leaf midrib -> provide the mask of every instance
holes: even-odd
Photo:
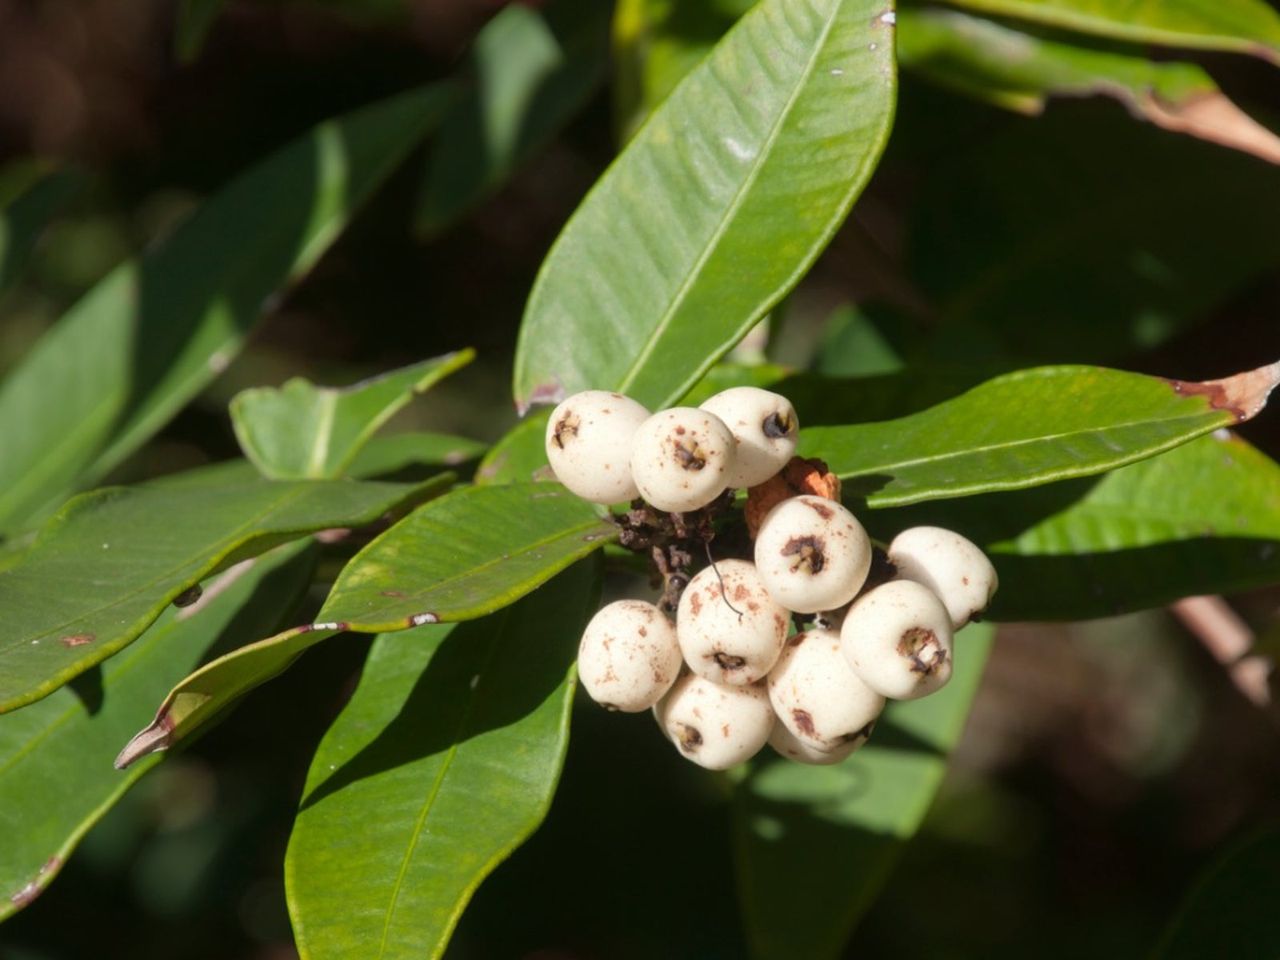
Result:
[[[616,388],[618,392],[626,392],[635,381],[653,353],[705,265],[717,251],[721,240],[770,158],[770,153],[824,50],[831,32],[843,7],[844,0],[835,0],[828,18],[812,48],[811,56],[801,72],[791,92],[770,129],[757,154],[758,159],[729,204],[708,241],[680,284],[645,344]],[[746,27],[755,27],[751,22]]]

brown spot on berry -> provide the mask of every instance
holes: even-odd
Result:
[[[910,660],[910,668],[912,672],[920,675],[918,679],[922,681],[946,664],[947,654],[934,631],[919,627],[909,629],[903,634],[897,646],[898,653]]]
[[[692,592],[690,595],[690,605],[692,613],[696,616],[699,615],[701,607],[701,601],[697,592]]]
[[[782,413],[775,412],[766,417],[761,425],[763,434],[770,439],[778,439],[792,435],[796,428],[796,423],[794,418]]]
[[[722,737],[727,739],[730,735],[730,727],[727,723],[722,725]]]
[[[815,575],[821,572],[825,565],[824,542],[822,538],[806,535],[789,539],[781,550],[781,556],[798,558],[789,569],[796,573],[802,566],[806,567],[809,575]]]
[[[803,501],[803,503],[820,516],[823,520],[830,520],[834,515],[834,510],[824,504],[810,500]]]
[[[744,657],[727,654],[721,651],[718,651],[709,657],[714,660],[720,668],[726,672],[732,672],[741,669],[746,665],[746,661]]]
[[[792,716],[797,728],[803,735],[810,736],[814,736],[816,731],[812,716],[808,711],[797,708],[792,710]]]
[[[733,594],[733,599],[739,601],[745,601],[750,595],[749,589],[743,584],[740,583],[735,586]]]
[[[866,741],[870,737],[876,722],[872,720],[858,730],[841,735],[838,739],[840,744],[844,744],[857,741]]]
[[[677,723],[674,738],[678,747],[685,753],[693,753],[703,744],[703,738],[701,733],[697,728],[685,723]]]
[[[566,411],[555,425],[553,433],[553,441],[559,449],[564,449],[566,437],[577,436],[580,425],[580,418],[572,411]]]
[[[969,578],[966,576],[962,576],[962,583],[964,586],[968,586],[970,582]]]
[[[704,469],[707,463],[706,454],[695,444],[690,445],[679,441],[674,447],[673,455],[683,470],[698,472]]]
[[[647,637],[648,633],[647,628],[643,626],[639,626],[638,631],[639,635],[643,637]]]

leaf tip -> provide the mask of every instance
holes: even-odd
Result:
[[[1175,380],[1168,380],[1175,393],[1185,396],[1198,395],[1206,397],[1211,408],[1231,413],[1238,424],[1251,419],[1265,407],[1271,393],[1280,382],[1280,360],[1273,363],[1223,379],[1194,382]]]
[[[155,720],[132,738],[119,753],[113,764],[117,770],[123,770],[147,755],[165,750],[172,744],[173,719],[167,711],[162,711]]]
[[[558,377],[554,377],[550,380],[533,387],[525,397],[516,396],[516,411],[522,418],[532,406],[542,404],[557,404],[566,398],[564,388]]]

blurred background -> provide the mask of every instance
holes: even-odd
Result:
[[[890,372],[909,362],[961,377],[1040,362],[1092,362],[1190,380],[1224,376],[1280,358],[1280,166],[1139,122],[1111,99],[1059,99],[1035,117],[980,104],[905,72],[892,144],[854,215],[806,280],[741,356],[847,376]],[[1143,957],[1200,876],[1228,850],[1280,820],[1280,736],[1266,683],[1242,687],[1205,644],[1222,633],[1166,609],[1074,625],[1004,625],[941,796],[848,948],[850,957]],[[161,0],[0,0],[0,178],[35,163],[61,171],[65,194],[22,279],[0,299],[0,377],[91,283],[128,255],[147,248],[234,174],[324,118],[458,70],[475,35],[503,6],[495,0],[239,0],[224,5],[194,60],[174,52],[175,5]],[[496,440],[515,420],[508,379],[521,310],[541,260],[562,224],[617,149],[616,89],[606,62],[571,116],[490,198],[448,224],[424,230],[415,213],[429,151],[421,149],[368,205],[312,274],[276,306],[219,380],[112,479],[125,482],[238,454],[225,405],[238,390],[302,375],[334,385],[469,345],[480,358],[399,417],[397,424]],[[280,871],[286,839],[312,749],[352,688],[367,641],[349,637],[317,648],[288,673],[248,698],[220,727],[146,777],[86,839],[50,891],[0,928],[2,960],[293,958]],[[561,958],[742,957],[725,785],[676,757],[644,717],[612,717],[580,704],[563,784],[545,826],[483,885],[460,927],[449,956]],[[1194,56],[1249,113],[1280,130],[1280,88],[1274,66],[1245,56]],[[1228,598],[1267,655],[1280,648],[1280,590]],[[1273,457],[1280,455],[1280,417],[1269,411],[1241,432]]]

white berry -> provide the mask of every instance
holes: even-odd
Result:
[[[731,431],[736,441],[735,462],[728,479],[728,486],[738,488],[758,485],[778,473],[795,454],[799,421],[790,401],[778,394],[755,387],[744,386],[731,388],[716,394],[702,404],[700,408],[718,416]]]
[[[553,410],[546,429],[545,448],[550,466],[557,479],[576,495],[591,502],[609,504],[633,499],[639,495],[629,467],[635,431],[651,415],[645,407],[624,395],[600,390],[589,390],[570,396]]]
[[[620,600],[605,606],[589,622],[581,640],[578,657],[578,671],[582,684],[592,699],[608,708],[626,712],[639,712],[653,706],[670,688],[677,678],[682,661],[674,627],[657,606],[640,600]]]
[[[925,696],[939,689],[950,679],[953,664],[951,620],[944,605],[927,587],[910,580],[895,580],[877,586],[859,598],[848,611],[841,629],[841,646],[843,654],[855,673],[872,689],[886,697],[906,700]]]
[[[765,745],[774,726],[775,717],[763,684],[740,686],[720,686],[694,674],[685,674],[655,708],[655,715],[665,734],[687,758],[708,769],[723,770],[750,759]]]
[[[898,578],[917,581],[932,590],[948,609],[953,629],[958,630],[987,607],[998,586],[998,579],[994,566],[979,547],[959,534],[939,527],[923,526],[908,529],[897,535],[887,549],[889,560],[896,566]]]
[[[853,514],[837,502],[813,495],[804,495],[783,500],[766,515],[758,530],[754,555],[759,574],[771,596],[790,611],[810,613],[836,609],[851,601],[865,581],[870,567],[872,552],[868,536]]]
[[[734,440],[729,428],[715,415],[695,408],[677,407],[656,413],[641,423],[635,432],[630,457],[631,474],[641,497],[661,511],[684,512],[698,509],[708,504],[724,491],[733,462]]]
[[[813,765],[831,765],[843,761],[866,742],[867,736],[855,738],[829,751],[819,750],[805,743],[794,736],[783,723],[777,722],[768,741],[773,749],[782,756],[797,762]],[[870,727],[866,732],[870,735]]]
[[[817,629],[795,635],[787,643],[768,679],[769,698],[782,724],[802,743],[818,751],[831,752],[851,742],[864,742],[885,704],[884,697],[870,688],[855,674],[842,654],[839,634],[834,630]]]
[[[713,682],[734,685],[751,684],[765,677],[778,659],[787,634],[790,613],[771,598],[752,564],[743,560],[727,559],[703,569],[691,579],[681,595],[677,612],[677,638],[686,663],[697,674]]]

